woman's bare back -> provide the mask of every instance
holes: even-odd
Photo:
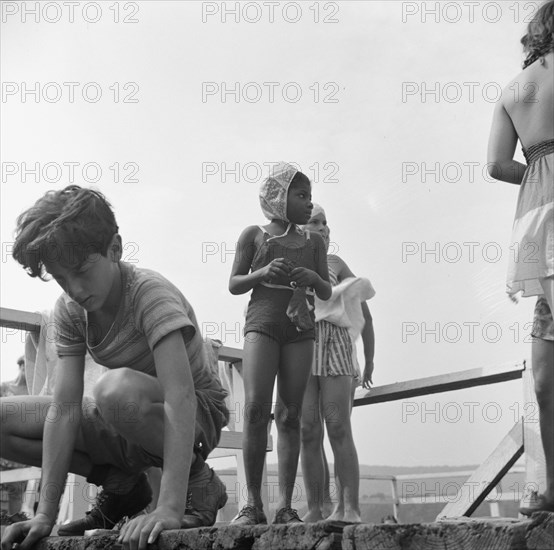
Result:
[[[518,136],[524,148],[528,147],[542,141],[554,139],[554,51],[544,56],[544,63],[539,59],[520,73],[504,90],[503,97],[503,105],[511,119]]]

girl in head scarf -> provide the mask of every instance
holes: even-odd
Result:
[[[252,291],[246,317],[244,332],[245,338],[242,376],[245,390],[245,411],[243,452],[248,494],[247,503],[232,522],[239,524],[252,525],[267,522],[261,499],[261,482],[267,442],[267,428],[270,418],[274,384],[277,378],[277,399],[275,418],[278,434],[278,458],[280,499],[274,523],[300,522],[297,512],[291,506],[300,449],[300,418],[303,396],[312,363],[315,336],[313,304],[315,293],[322,301],[331,296],[324,243],[320,235],[302,230],[299,226],[309,220],[312,210],[310,180],[289,163],[279,163],[272,173],[261,185],[259,198],[262,211],[270,222],[264,226],[249,226],[241,233],[228,287],[233,295]]]

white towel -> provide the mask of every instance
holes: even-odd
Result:
[[[317,321],[325,320],[338,326],[349,328],[353,343],[362,331],[365,321],[361,307],[361,303],[372,298],[376,293],[369,279],[360,277],[351,277],[342,281],[332,288],[332,294],[329,299],[325,301],[315,298],[315,317]]]

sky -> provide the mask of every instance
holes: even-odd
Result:
[[[505,280],[518,187],[492,180],[486,173],[486,149],[493,109],[502,88],[519,72],[523,58],[519,40],[540,2],[400,2],[396,1],[208,2],[159,0],[134,2],[2,2],[0,69],[2,82],[0,145],[2,175],[0,217],[1,230],[0,305],[30,311],[50,310],[61,290],[53,283],[30,279],[9,255],[17,216],[46,191],[75,183],[100,189],[114,206],[124,244],[123,260],[158,271],[177,285],[194,306],[203,334],[240,348],[247,296],[231,296],[227,287],[236,240],[245,226],[265,223],[257,198],[258,185],[274,163],[283,160],[297,164],[313,182],[313,198],[325,208],[331,232],[331,250],[343,258],[356,275],[369,277],[377,293],[369,303],[376,335],[374,384],[379,385],[491,365],[514,364],[530,358],[530,328],[534,299],[526,299],[515,305],[506,297]],[[523,405],[521,380],[400,402],[355,408],[352,422],[361,464],[417,465],[460,465],[481,463],[517,420]],[[21,334],[2,328],[1,380],[14,378],[23,347]],[[510,89],[522,102],[531,99],[532,90]]]

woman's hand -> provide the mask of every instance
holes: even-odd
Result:
[[[366,361],[365,367],[364,369],[362,383],[362,387],[365,389],[370,389],[373,383],[372,379],[372,375],[374,370],[374,365],[373,361]]]

